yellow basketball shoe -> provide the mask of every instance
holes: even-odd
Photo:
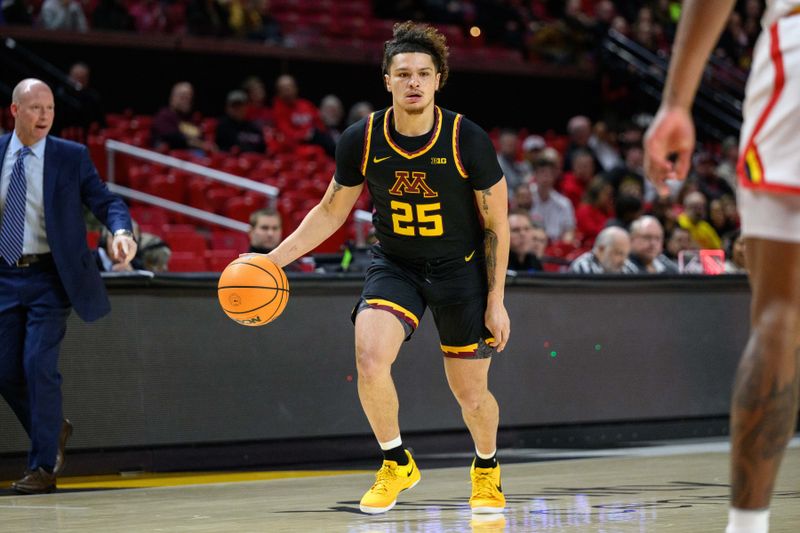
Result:
[[[369,514],[377,514],[386,512],[395,506],[398,494],[404,490],[412,488],[420,481],[421,475],[409,451],[404,450],[409,460],[408,465],[399,465],[394,461],[384,460],[382,466],[376,474],[376,480],[372,487],[365,493],[360,502],[360,511]]]
[[[505,498],[502,491],[499,463],[495,468],[476,468],[474,460],[470,471],[470,475],[472,482],[472,494],[470,500],[470,505],[473,513],[499,513],[503,511],[505,507]]]

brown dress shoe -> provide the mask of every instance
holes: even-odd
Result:
[[[62,427],[60,432],[56,459],[53,471],[54,476],[60,475],[65,465],[65,449],[67,441],[73,433],[73,426],[68,419],[64,419],[62,423]]]
[[[56,488],[56,476],[39,467],[34,472],[26,472],[26,475],[21,479],[11,484],[11,488],[15,491],[22,494],[41,494],[53,492]]]

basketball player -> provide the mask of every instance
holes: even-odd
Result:
[[[764,533],[768,531],[768,510],[773,486],[786,445],[793,434],[798,410],[798,358],[800,351],[800,137],[796,136],[800,121],[800,1],[768,0],[762,23],[764,29],[754,49],[753,64],[746,90],[739,168],[739,201],[752,293],[750,337],[737,372],[731,411],[732,458],[731,463],[732,492],[727,533]],[[668,178],[683,178],[687,173],[695,139],[690,109],[705,65],[736,0],[685,0],[662,103],[645,139],[647,176],[659,187]],[[669,154],[678,154],[674,164]]]
[[[504,303],[504,283],[509,250],[506,183],[488,135],[465,117],[434,105],[434,95],[448,80],[447,49],[444,37],[432,27],[408,22],[395,25],[393,39],[385,43],[382,69],[386,88],[392,95],[392,105],[353,124],[343,134],[337,147],[335,176],[320,203],[307,216],[296,231],[267,256],[282,267],[316,247],[344,223],[366,183],[375,204],[373,220],[378,240],[360,299],[353,312],[359,397],[366,415],[385,457],[374,484],[364,495],[359,506],[364,513],[384,513],[394,506],[399,493],[416,485],[421,476],[410,453],[403,447],[398,420],[398,399],[390,369],[403,342],[411,337],[426,308],[430,308],[439,333],[447,379],[475,443],[476,455],[471,469],[472,489],[471,506],[474,513],[501,513],[505,505],[495,453],[499,408],[486,383],[492,354],[504,349],[511,329]]]

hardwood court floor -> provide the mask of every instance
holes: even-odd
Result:
[[[470,491],[467,466],[457,468],[425,469],[425,456],[417,457],[422,471],[422,483],[400,497],[397,507],[385,515],[369,516],[358,513],[358,499],[372,481],[373,473],[364,473],[275,479],[262,475],[259,481],[170,486],[140,489],[69,492],[69,479],[62,480],[63,492],[39,496],[9,496],[0,498],[0,532],[9,532],[127,532],[340,532],[344,533],[467,532],[586,532],[609,533],[642,532],[723,532],[727,511],[727,455],[724,442],[708,444],[584,453],[584,458],[567,460],[503,465],[503,484],[509,504],[503,517],[493,522],[473,520],[467,504]],[[773,500],[771,533],[800,532],[800,448],[796,439],[787,454]],[[540,457],[549,453],[538,450],[508,450],[505,454],[521,460],[526,453]],[[557,458],[561,452],[553,452],[549,458]]]

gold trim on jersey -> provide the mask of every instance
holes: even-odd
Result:
[[[440,344],[441,350],[446,357],[467,358],[474,356],[478,349],[480,343],[474,343],[466,346],[451,346]],[[490,337],[483,341],[487,344],[495,341],[494,337]]]
[[[364,149],[362,157],[361,167],[360,167],[362,176],[366,176],[366,168],[369,158],[369,154],[371,143],[372,129],[374,117],[375,113],[374,112],[369,115],[366,127],[364,142]]]
[[[374,298],[376,299],[367,299],[366,301],[371,307],[386,310],[390,312],[398,313],[412,322],[415,330],[419,323],[419,320],[414,313],[395,303],[384,299]]]
[[[385,139],[392,149],[407,159],[413,159],[426,153],[434,146],[438,139],[442,128],[442,113],[439,107],[435,106],[433,133],[429,141],[421,148],[414,152],[408,152],[404,150],[393,141],[390,134],[390,116],[393,108],[389,107],[386,112],[384,118],[384,123],[383,127]]]
[[[460,131],[461,121],[464,115],[457,114],[454,120],[452,140],[452,146],[456,167],[460,175],[464,178],[468,178],[468,175],[464,167],[462,162],[458,143]]]
[[[761,184],[763,177],[763,169],[756,150],[751,146],[745,153],[744,161],[747,168],[747,175],[750,181],[755,184]]]

